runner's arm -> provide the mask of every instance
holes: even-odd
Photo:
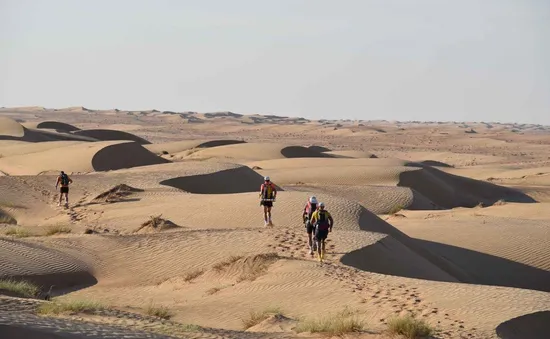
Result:
[[[71,183],[72,185],[73,182],[71,178],[69,176],[68,179],[69,183]]]
[[[332,230],[332,226],[333,228],[334,221],[330,213],[328,213],[329,227],[329,231],[331,232]]]
[[[55,186],[56,188],[56,190],[58,186],[60,181],[60,177],[58,175]]]

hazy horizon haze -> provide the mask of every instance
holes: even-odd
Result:
[[[83,106],[93,109],[196,111],[230,111],[243,114],[270,114],[320,119],[522,122],[550,125],[550,1],[536,0],[439,1],[303,0],[269,2],[245,0],[159,1],[135,0],[81,2],[69,1],[0,0],[0,106],[42,106],[52,108]]]

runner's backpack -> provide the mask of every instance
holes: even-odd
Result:
[[[61,173],[61,183],[63,186],[67,186],[69,183],[69,179],[67,175],[68,174],[63,173],[62,175]]]
[[[329,229],[329,221],[327,213],[325,210],[319,210],[318,213],[318,218],[316,221],[316,226],[318,230],[320,230],[325,231]]]

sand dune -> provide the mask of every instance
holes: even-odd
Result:
[[[8,157],[16,155],[21,155],[35,153],[39,153],[51,149],[57,148],[61,148],[72,145],[76,145],[86,143],[82,141],[56,141],[42,142],[38,143],[21,141],[11,140],[0,140],[0,151],[3,157]]]
[[[80,130],[80,129],[72,125],[66,123],[55,121],[41,121],[43,122],[33,123],[29,123],[23,124],[25,127],[35,129],[49,129],[58,131],[63,132],[72,132]]]
[[[487,182],[450,174],[439,170],[430,166],[423,166],[422,169],[414,172],[402,172],[400,176],[400,186],[406,186],[414,189],[441,206],[449,208],[461,206],[466,207],[473,207],[480,203],[491,205],[500,200],[516,202],[532,203],[536,201],[520,191],[510,188],[493,184]],[[439,189],[432,189],[433,185],[438,185]]]
[[[45,245],[56,248],[75,251],[81,248],[82,254],[79,259],[94,267],[98,284],[92,287],[73,294],[75,298],[89,298],[93,296],[105,303],[120,302],[136,307],[144,307],[148,300],[134,297],[139,294],[163,304],[169,303],[176,313],[176,319],[184,319],[206,326],[221,325],[237,329],[241,326],[239,317],[244,317],[249,310],[275,303],[292,314],[312,317],[317,313],[314,307],[316,300],[315,296],[323,297],[327,303],[361,307],[361,300],[342,283],[325,274],[324,270],[309,259],[291,259],[292,252],[299,258],[300,246],[295,246],[291,236],[277,239],[281,234],[267,230],[221,230],[217,231],[189,231],[143,236],[112,237],[94,236],[70,239],[64,238],[46,240]],[[370,244],[380,237],[366,233],[353,236],[335,233],[333,240],[338,242],[340,251],[351,251],[362,244]],[[326,295],[326,291],[319,287],[329,285],[337,292]],[[295,301],[307,306],[293,312]],[[187,282],[186,275],[195,272],[201,272]],[[271,256],[269,245],[277,246],[272,249],[281,255]],[[411,258],[408,264],[414,265],[413,253],[409,253]],[[225,262],[232,255],[241,257]],[[280,298],[281,291],[285,292],[288,298]],[[218,291],[214,293],[208,291],[217,287]],[[230,305],[242,305],[237,310]],[[145,270],[151,274],[139,274]],[[97,253],[93,257],[87,253]]]
[[[151,144],[143,146],[152,152],[157,154],[161,154],[162,152],[173,153],[178,153],[192,149],[216,147],[220,146],[236,144],[244,143],[243,141],[237,140],[210,140],[207,139],[203,140],[188,140],[173,142],[165,143]]]
[[[317,152],[328,152],[332,151],[332,150],[326,147],[322,146],[314,145],[312,145],[308,147],[310,149]]]
[[[241,144],[230,145],[208,148],[209,149],[200,150],[188,156],[191,159],[217,158],[222,159],[231,159],[239,161],[278,159],[287,158],[311,158],[315,157],[324,158],[328,158],[332,156],[300,146],[295,146],[280,144],[243,143]]]
[[[60,300],[91,299],[116,308],[99,314],[64,315],[64,319],[38,318],[31,314],[31,301],[0,297],[0,327],[7,324],[47,329],[57,326],[73,327],[78,317],[91,323],[75,326],[85,335],[93,327],[95,336],[116,335],[105,323],[128,327],[143,326],[149,330],[170,325],[171,321],[144,322],[147,305],[163,306],[172,313],[172,321],[197,324],[206,328],[181,335],[196,338],[313,338],[317,335],[294,333],[292,327],[303,320],[343,311],[367,322],[367,328],[377,334],[360,333],[349,337],[383,338],[389,317],[413,313],[439,329],[440,338],[520,338],[547,334],[543,324],[550,309],[550,247],[548,243],[550,140],[543,130],[534,131],[534,126],[514,124],[363,121],[312,121],[298,118],[239,114],[230,112],[208,113],[76,109],[1,109],[5,117],[0,119],[0,225],[0,278],[27,278],[47,287],[54,284],[53,292]],[[336,222],[327,242],[327,253],[322,266],[310,255],[301,211],[311,194],[326,203]],[[257,191],[267,174],[280,189],[273,210],[273,227],[265,227]],[[59,195],[53,184],[60,168],[72,176],[69,207],[56,207]],[[283,315],[271,316],[243,332],[242,319],[271,307],[279,307]],[[48,235],[51,226],[61,226],[70,233]],[[30,232],[30,237],[17,240],[11,231]],[[128,311],[142,314],[119,319],[117,315]],[[191,124],[189,119],[201,119],[202,124]],[[138,129],[140,137],[126,132]]]
[[[345,197],[359,203],[370,211],[376,214],[385,214],[398,212],[402,209],[415,210],[431,210],[438,209],[438,206],[418,192],[407,187],[367,185],[321,185],[302,184],[298,185],[294,185],[284,186],[290,189],[299,191],[314,192],[318,195],[323,194],[327,194]]]
[[[243,166],[239,168],[226,170],[213,173],[181,177],[169,179],[161,182],[161,184],[177,188],[191,193],[210,194],[221,194],[251,192],[258,192],[261,185],[264,181],[262,177],[248,167]],[[279,192],[282,189],[278,187]]]
[[[519,191],[490,183],[450,174],[429,166],[416,163],[407,163],[399,160],[383,159],[314,159],[310,160],[296,159],[288,159],[259,162],[253,162],[247,163],[262,169],[257,171],[264,175],[269,175],[281,186],[300,190],[313,188],[332,193],[348,194],[347,189],[355,198],[368,196],[373,195],[375,201],[383,202],[388,210],[392,208],[391,203],[406,208],[413,205],[416,196],[417,203],[412,208],[432,207],[452,208],[461,206],[472,207],[480,203],[492,204],[500,200],[523,202],[534,202],[533,199]],[[404,197],[403,189],[384,190],[379,187],[404,187],[410,189],[406,194],[408,198]],[[372,208],[378,211],[384,209],[380,204],[376,206],[371,204]]]
[[[90,205],[75,209],[80,213],[85,211],[88,216],[86,220],[103,228],[116,229],[127,232],[133,229],[153,215],[160,215],[183,227],[204,229],[213,228],[244,228],[255,227],[263,225],[263,216],[257,193],[245,193],[206,195],[198,195],[173,192],[167,192],[163,194],[151,194],[147,190],[143,193],[132,194],[130,201],[107,205]],[[361,226],[359,221],[372,224],[385,223],[380,219],[357,204],[343,198],[320,194],[319,198],[325,202],[331,212],[338,221],[339,229],[344,230],[359,230]],[[280,192],[280,202],[276,202],[273,212],[273,223],[305,232],[300,212],[308,197],[308,193],[294,192]],[[123,217],[127,222],[123,225],[117,225],[116,220]],[[212,213],[211,205],[217,205],[216,213]]]
[[[29,129],[12,119],[4,117],[0,117],[0,140],[15,140],[31,142],[40,142],[60,140],[72,140],[95,141],[97,140],[89,137],[73,135],[68,133],[58,133],[37,129]]]
[[[354,158],[377,158],[377,156],[371,153],[360,151],[326,151],[323,153],[336,156]]]
[[[90,272],[90,268],[81,261],[62,252],[57,250],[44,247],[38,244],[32,244],[14,240],[0,239],[0,278],[11,278],[16,280],[23,279],[31,281],[43,287],[47,290],[51,284],[55,284],[58,288],[69,287],[76,285],[90,285],[97,282]]]
[[[483,210],[501,210],[507,206],[496,206],[477,210],[480,212],[466,210],[454,211],[442,211],[433,213],[419,212],[404,212],[406,218],[398,220],[390,220],[398,228],[412,237],[423,247],[446,258],[470,273],[470,277],[464,282],[534,289],[548,292],[550,284],[550,256],[546,250],[548,246],[547,227],[542,219],[522,217],[521,213],[512,217],[500,216],[497,212],[484,214]]]
[[[76,172],[107,171],[130,167],[164,163],[169,162],[153,154],[134,142],[108,141],[91,143],[70,145],[60,148],[52,148],[39,152],[11,156],[4,158],[0,158],[0,170],[12,175],[33,175],[49,171],[59,172],[59,170],[63,170],[69,173]]]
[[[90,129],[88,130],[77,130],[72,133],[76,135],[89,137],[93,138],[97,140],[105,141],[118,140],[127,140],[136,142],[140,144],[150,144],[150,142],[144,139],[133,134],[127,132],[114,130],[96,129]]]
[[[506,158],[497,156],[482,154],[452,153],[454,152],[426,152],[417,151],[413,152],[386,152],[386,156],[390,156],[410,161],[424,163],[428,165],[442,167],[469,166],[473,165],[488,164],[501,162]]]
[[[0,117],[0,138],[7,137],[18,138],[22,138],[25,134],[25,130],[23,126],[19,123],[9,118],[4,117]]]

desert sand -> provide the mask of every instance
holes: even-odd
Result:
[[[550,126],[469,122],[316,121],[298,118],[216,112],[212,113],[108,110],[102,111],[79,107],[60,109],[25,107],[0,109],[0,278],[31,282],[42,288],[36,297],[23,296],[7,289],[0,289],[0,335],[15,338],[324,338],[326,333],[297,331],[301,324],[328,316],[353,318],[365,324],[363,329],[342,336],[352,338],[392,338],[388,324],[392,317],[413,315],[437,330],[432,338],[497,338],[516,339],[549,338],[550,324]],[[311,194],[324,202],[336,221],[328,240],[324,263],[310,255],[301,214]],[[264,176],[269,176],[279,189],[273,212],[273,226],[264,226],[258,195]],[[38,315],[36,311],[45,304],[82,301],[101,303],[102,310]],[[54,188],[57,175],[63,169],[71,178],[69,207],[58,206],[59,192]],[[168,310],[170,319],[162,319],[149,311],[153,307]],[[267,314],[244,326],[253,311]]]

